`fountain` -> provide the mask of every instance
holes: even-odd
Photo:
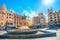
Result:
[[[9,38],[14,39],[26,39],[35,38],[39,38],[48,37],[52,37],[56,36],[56,33],[52,32],[49,32],[44,30],[40,30],[32,29],[28,29],[26,26],[26,29],[22,27],[24,29],[18,28],[20,29],[8,30],[6,31],[8,32],[3,35],[0,35],[0,38],[6,38],[11,39]]]
[[[11,30],[7,30],[7,33],[12,34],[21,34],[19,35],[24,34],[33,34],[37,33],[37,30],[31,29],[30,30],[27,26],[23,27],[25,26],[21,27],[20,27],[16,29]]]

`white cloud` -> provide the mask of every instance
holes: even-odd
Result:
[[[26,15],[24,16],[28,16],[29,14],[30,13],[26,10],[25,10],[22,12]]]
[[[31,14],[34,15],[35,15],[35,11],[32,11]]]
[[[17,13],[12,9],[9,10],[12,11],[13,13]]]
[[[33,16],[37,16],[37,13],[34,11],[32,11],[31,14]]]
[[[56,1],[54,0],[42,0],[42,4],[47,6],[52,4]]]
[[[34,17],[32,16],[37,16],[36,12],[34,11],[30,11],[24,10],[23,13],[28,17],[30,18],[28,19],[32,19]]]

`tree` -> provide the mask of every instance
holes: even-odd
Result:
[[[17,24],[16,27],[17,28],[21,26]]]
[[[33,26],[27,26],[31,29],[33,29]]]
[[[20,25],[17,25],[17,27],[20,27]]]
[[[0,28],[2,28],[3,24],[0,24]]]

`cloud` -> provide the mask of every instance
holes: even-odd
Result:
[[[9,10],[12,11],[13,13],[17,13],[12,9]]]
[[[36,12],[34,11],[32,11],[31,14],[32,17],[37,16]]]
[[[22,12],[26,15],[24,16],[28,16],[29,14],[30,13],[26,10],[25,10]]]
[[[35,16],[37,16],[37,15],[35,11],[31,11],[25,10],[22,12],[26,15],[25,16],[29,17],[29,19],[31,19]]]

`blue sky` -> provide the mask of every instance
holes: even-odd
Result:
[[[47,19],[48,17],[47,18],[48,14],[48,8],[51,8],[52,7],[54,11],[56,11],[60,10],[60,0],[0,0],[0,8],[5,2],[7,9],[7,10],[11,10],[17,14],[22,15],[26,14],[24,15],[28,16],[29,14],[30,17],[37,16],[37,15],[39,12],[43,12]]]

